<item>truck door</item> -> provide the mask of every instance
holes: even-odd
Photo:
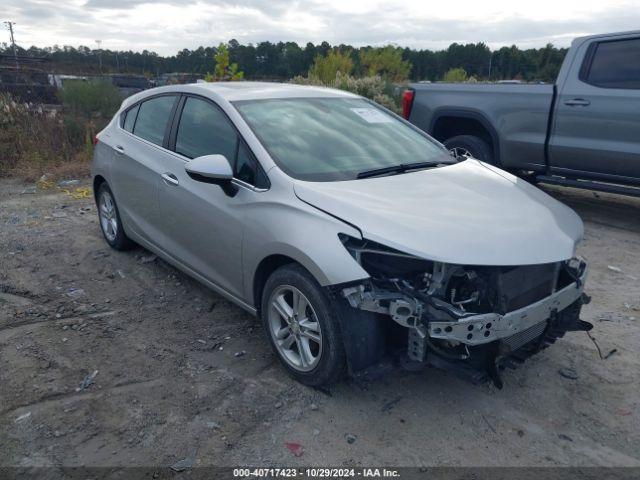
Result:
[[[564,83],[558,86],[559,91],[555,109],[555,117],[550,140],[550,164],[552,171],[570,176],[572,170],[592,177],[630,183],[640,183],[640,36],[628,35],[613,40],[605,39],[582,45],[576,53],[576,59],[583,58],[582,62],[575,62],[568,74]]]

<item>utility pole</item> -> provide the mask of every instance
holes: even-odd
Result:
[[[490,54],[489,65],[488,80],[491,81],[491,77],[492,63],[493,52],[492,50]]]
[[[16,74],[19,67],[17,55],[17,50],[14,35],[13,29],[13,25],[15,25],[15,22],[9,21],[5,21],[4,23],[10,31],[10,35],[15,64],[16,72]]]
[[[98,40],[100,39],[96,40],[95,41],[98,46],[99,64],[100,73],[102,73],[102,63],[101,50],[101,46],[102,40]]]

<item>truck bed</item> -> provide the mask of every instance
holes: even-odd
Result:
[[[438,126],[447,115],[465,116],[483,122],[492,133],[494,144],[498,146],[497,156],[502,160],[503,167],[509,168],[509,159],[518,159],[519,165],[539,166],[544,164],[544,146],[551,107],[553,99],[554,86],[549,84],[458,84],[448,83],[426,84],[416,83],[409,86],[416,92],[409,120],[439,140]],[[499,137],[496,130],[500,132]]]

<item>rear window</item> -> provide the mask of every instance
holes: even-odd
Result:
[[[162,96],[150,99],[141,103],[139,109],[133,132],[137,136],[142,138],[157,145],[162,146],[165,132],[176,97],[177,96]]]
[[[587,77],[587,83],[604,88],[640,89],[640,38],[634,39],[602,42],[597,45],[589,70]]]

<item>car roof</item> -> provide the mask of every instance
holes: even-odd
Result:
[[[314,97],[318,97],[355,96],[345,91],[323,87],[308,85],[301,85],[286,83],[260,82],[249,82],[241,81],[239,82],[222,82],[198,83],[194,85],[217,93],[222,97],[229,101],[262,99],[275,98]]]
[[[357,95],[341,90],[316,86],[285,83],[241,81],[234,82],[206,82],[167,86],[150,89],[139,93],[127,99],[126,104],[131,104],[148,96],[164,93],[192,93],[232,102],[236,101],[283,98],[299,98],[346,97],[357,98]]]

